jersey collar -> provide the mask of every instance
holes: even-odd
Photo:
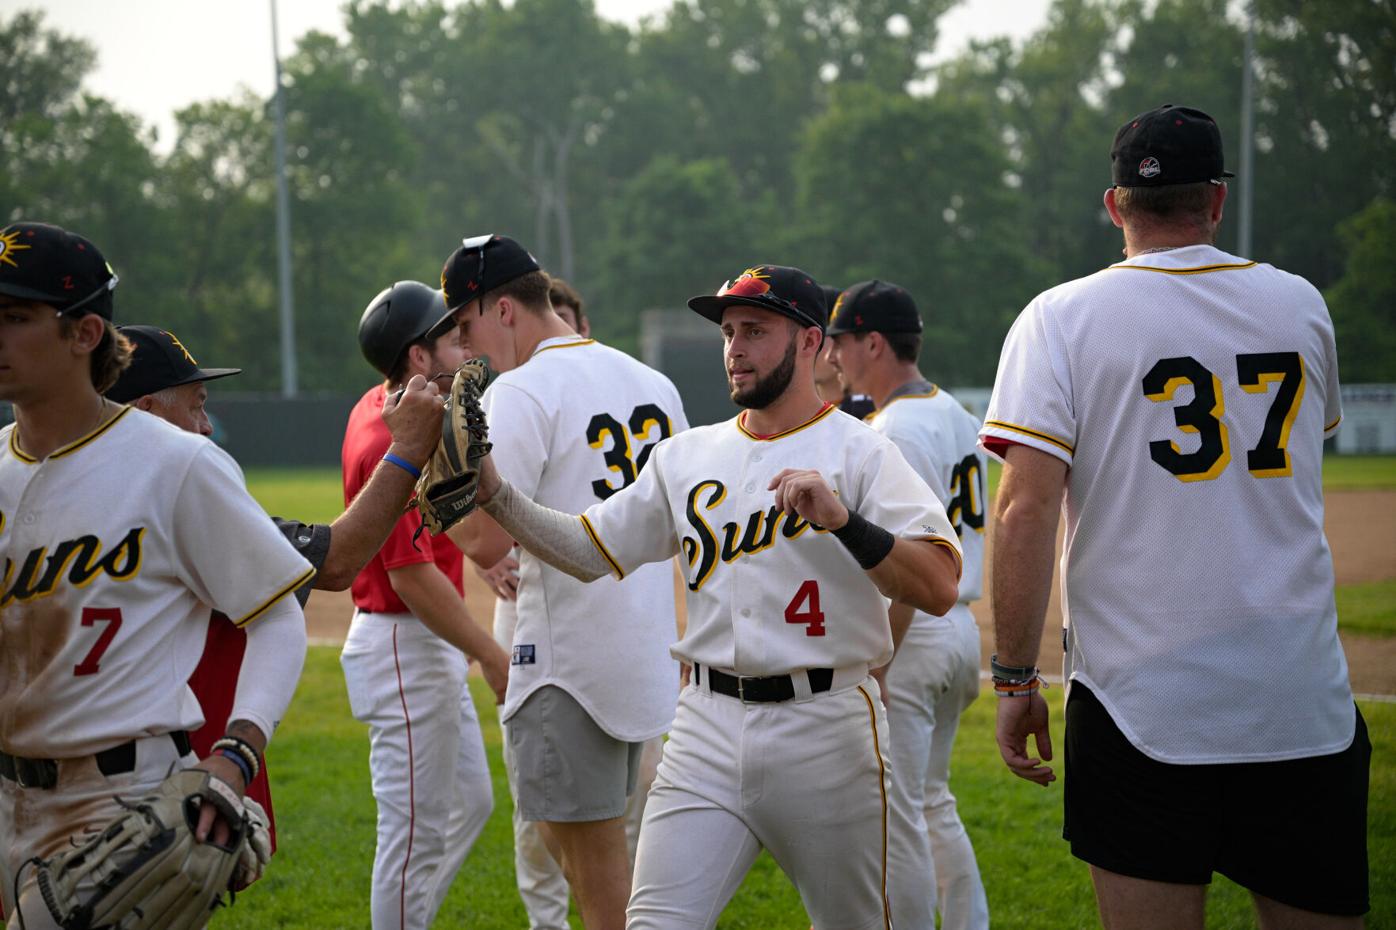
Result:
[[[540,342],[531,355],[530,359],[545,351],[554,349],[571,348],[594,344],[594,339],[574,334],[566,336],[551,337]]]
[[[743,411],[736,417],[735,422],[738,430],[745,436],[756,441],[774,441],[788,436],[805,429],[825,418],[838,408],[834,405],[826,402],[822,409],[808,420],[801,424],[775,434],[765,435],[755,433],[747,429],[744,423],[747,411]]]
[[[100,437],[131,411],[131,407],[123,406],[121,410],[87,434],[57,449],[48,456],[50,460],[59,458],[72,453]],[[36,464],[40,461],[22,450],[17,442],[18,433],[17,424],[10,431],[9,443],[11,452],[21,461],[27,464]]]

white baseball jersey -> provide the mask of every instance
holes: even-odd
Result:
[[[492,428],[493,458],[501,475],[524,494],[546,506],[573,514],[637,481],[661,440],[687,428],[679,395],[668,378],[623,353],[587,338],[568,336],[544,340],[526,363],[499,376],[483,395],[482,404]],[[521,554],[517,615],[510,680],[502,719],[507,721],[538,686],[555,685],[567,690],[610,736],[626,741],[639,742],[666,732],[672,722],[678,689],[678,668],[665,654],[675,630],[675,602],[672,569],[666,565],[652,565],[621,580],[604,579],[586,585],[525,552]]]
[[[0,749],[24,757],[69,758],[90,754],[136,737],[201,726],[201,708],[187,684],[203,650],[210,608],[218,609],[243,627],[315,574],[246,491],[238,465],[212,442],[129,407],[99,429],[36,462],[17,445],[14,425],[0,431],[0,550],[5,558],[0,632]]]
[[[908,462],[940,498],[961,545],[964,565],[959,585],[959,602],[966,605],[982,596],[983,553],[987,503],[985,489],[986,464],[977,444],[981,422],[947,392],[924,382],[907,393],[898,393],[867,419],[870,426],[894,442]]]
[[[581,519],[618,578],[645,564],[682,553],[686,563],[688,622],[684,638],[671,649],[677,658],[750,676],[772,676],[807,668],[879,666],[891,659],[892,643],[886,612],[889,604],[844,546],[824,529],[775,510],[770,481],[784,468],[817,468],[849,508],[898,537],[927,539],[960,554],[959,543],[938,499],[890,441],[831,405],[803,425],[773,436],[757,436],[743,427],[744,414],[723,423],[692,429],[657,448],[635,485],[588,509]]]
[[[991,453],[1007,442],[1026,444],[1068,462],[1063,602],[1069,626],[1068,674],[1091,688],[1132,743],[1154,759],[1181,764],[1275,760],[1336,752],[1349,745],[1356,725],[1345,660],[1337,635],[1332,563],[1323,530],[1322,443],[1341,419],[1333,327],[1320,294],[1302,278],[1199,245],[1134,258],[1040,294],[1021,314],[1007,337],[982,437]]]

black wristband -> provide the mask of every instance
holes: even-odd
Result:
[[[838,529],[831,531],[833,536],[841,542],[853,556],[863,570],[870,570],[883,561],[893,548],[896,539],[887,530],[868,521],[855,511],[849,510],[847,523]]]
[[[1030,680],[1038,675],[1039,668],[1030,666],[1006,666],[999,663],[996,653],[991,658],[991,674],[995,680],[1019,682]]]

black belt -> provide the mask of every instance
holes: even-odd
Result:
[[[50,789],[57,785],[58,765],[57,760],[22,758],[0,751],[0,776],[16,782],[23,788]],[[136,740],[131,740],[95,754],[95,758],[98,769],[106,777],[134,771],[136,766]],[[168,732],[181,758],[191,752],[191,745],[188,733],[182,730]]]
[[[749,677],[732,676],[715,669],[707,668],[710,691],[736,698],[748,703],[770,703],[787,701],[795,697],[795,687],[791,676]],[[812,668],[804,671],[808,678],[811,693],[828,692],[832,686],[834,670],[830,668]],[[701,684],[703,667],[695,662],[694,669],[694,684]]]

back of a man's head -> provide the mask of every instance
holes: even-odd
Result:
[[[1126,225],[1142,227],[1195,227],[1202,230],[1210,228],[1216,190],[1232,173],[1225,170],[1220,131],[1211,116],[1197,109],[1166,104],[1132,118],[1119,128],[1114,138],[1111,153],[1115,205]]]

